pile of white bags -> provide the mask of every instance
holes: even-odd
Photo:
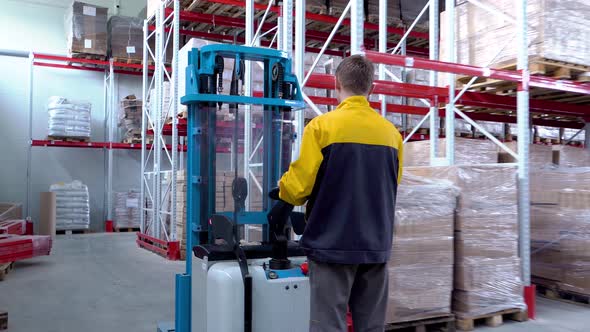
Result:
[[[89,138],[91,133],[91,104],[86,102],[71,101],[63,97],[53,96],[48,99],[47,108],[49,117],[48,126],[48,136],[57,137],[72,137]]]
[[[56,230],[70,230],[89,229],[90,217],[89,194],[87,186],[76,180],[70,183],[58,183],[50,186],[50,191],[56,193]]]

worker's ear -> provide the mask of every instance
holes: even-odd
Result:
[[[341,85],[338,79],[339,78],[335,78],[335,89],[336,91],[340,91],[341,89]]]

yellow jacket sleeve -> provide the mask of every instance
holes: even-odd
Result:
[[[401,183],[403,171],[403,146],[404,148],[403,139],[402,141],[400,137],[400,140],[398,148],[398,164],[399,162],[398,169],[398,178],[397,180],[399,185]]]
[[[318,170],[323,160],[320,142],[321,136],[317,121],[312,120],[304,129],[299,157],[296,161],[291,164],[288,170],[283,176],[279,182],[279,186],[280,190],[279,195],[281,199],[293,205],[304,205],[312,191],[316,178]]]

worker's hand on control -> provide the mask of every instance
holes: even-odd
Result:
[[[279,194],[280,190],[277,186],[276,188],[271,189],[269,193],[269,197],[274,200],[280,200],[280,196]]]

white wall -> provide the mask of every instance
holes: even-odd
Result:
[[[26,202],[26,164],[28,140],[28,59],[0,56],[0,176],[0,201]],[[79,179],[89,186],[91,203],[91,229],[102,230],[104,222],[104,172],[105,152],[100,150],[33,147],[32,160],[32,219],[38,220],[38,202],[39,192],[48,190],[50,183]],[[64,0],[10,1],[2,0],[0,14],[0,49],[34,51],[43,53],[66,54],[66,44],[63,21],[65,10],[70,1]],[[103,73],[41,67],[34,67],[33,102],[33,138],[42,139],[47,136],[47,116],[45,105],[48,96],[61,95],[69,98],[86,100],[92,102],[92,140],[104,141]],[[115,150],[113,189],[117,192],[140,187],[140,151],[135,151]],[[132,93],[141,96],[141,77],[118,75],[118,99]],[[119,15],[137,16],[145,6],[145,0],[120,0]],[[113,12],[115,0],[86,1],[86,2],[109,7],[109,13]]]

